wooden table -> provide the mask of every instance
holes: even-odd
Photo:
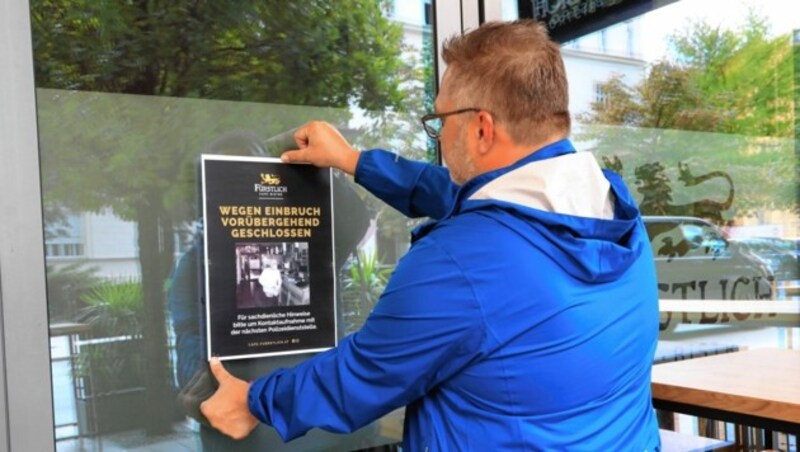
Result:
[[[775,431],[800,435],[800,350],[780,349],[753,349],[654,365],[652,375],[653,405],[658,409],[682,413]]]

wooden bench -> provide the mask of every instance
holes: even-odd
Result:
[[[737,450],[733,442],[682,433],[664,429],[659,430],[662,445],[661,452],[688,452],[711,451],[730,451]]]

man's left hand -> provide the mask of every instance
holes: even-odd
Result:
[[[214,395],[200,405],[200,410],[212,426],[224,434],[234,439],[242,439],[248,436],[259,423],[258,419],[249,411],[248,400],[249,383],[235,377],[227,372],[218,358],[211,358],[210,363],[210,369],[220,385]]]

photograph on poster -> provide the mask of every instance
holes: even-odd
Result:
[[[310,305],[310,278],[308,262],[308,242],[281,242],[279,243],[236,243],[236,278],[237,282],[236,303],[238,309]]]

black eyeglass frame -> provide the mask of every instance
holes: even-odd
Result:
[[[427,135],[432,138],[438,140],[441,135],[441,128],[444,124],[444,118],[448,116],[460,114],[468,112],[479,112],[483,109],[475,108],[464,108],[453,111],[442,113],[433,113],[422,116],[421,121],[424,129]],[[432,126],[427,123],[429,122],[436,119],[442,120],[442,126],[437,130]]]

